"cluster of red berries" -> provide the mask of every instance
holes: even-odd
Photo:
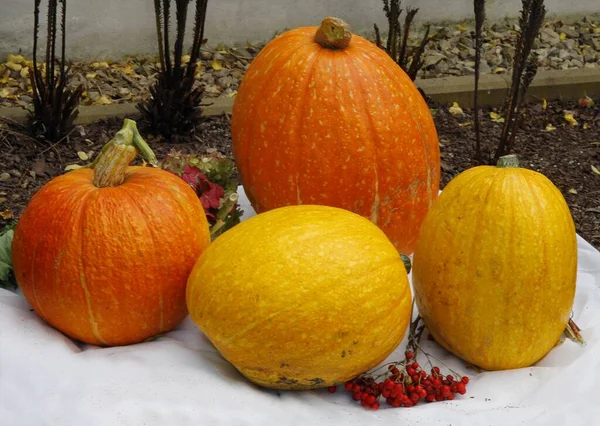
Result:
[[[410,407],[422,400],[429,402],[448,400],[453,400],[456,394],[464,395],[469,381],[468,377],[464,376],[458,379],[449,374],[445,376],[440,373],[439,367],[434,366],[428,375],[414,358],[414,353],[408,350],[405,354],[405,361],[388,365],[388,371],[380,375],[376,378],[368,375],[363,375],[345,383],[344,389],[352,394],[353,399],[360,402],[363,407],[371,409],[380,409],[379,399],[383,398],[387,404],[393,407]],[[329,391],[334,392],[336,387],[330,387]]]

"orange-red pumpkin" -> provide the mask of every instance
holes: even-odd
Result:
[[[285,32],[267,44],[251,64],[240,86],[234,105],[232,119],[233,150],[245,191],[257,213],[293,204],[318,204],[344,208],[368,218],[382,229],[400,253],[412,253],[420,225],[433,200],[438,196],[440,165],[438,137],[429,108],[411,80],[383,50],[364,38],[351,34],[344,22],[335,18],[326,18],[320,27],[304,27]]]
[[[196,260],[210,242],[208,223],[201,204],[193,190],[179,177],[161,169],[146,167],[127,167],[136,152],[135,148],[125,143],[109,143],[93,168],[79,169],[53,179],[33,196],[16,227],[11,249],[15,275],[24,295],[41,318],[68,336],[85,342],[104,346],[136,343],[174,328],[187,314],[185,291],[188,276]],[[131,139],[130,128],[119,132],[114,140]]]

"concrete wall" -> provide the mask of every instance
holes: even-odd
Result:
[[[360,33],[371,30],[374,22],[385,28],[385,21],[381,0],[209,0],[206,36],[212,44],[265,40],[270,38],[276,31],[303,25],[316,25],[327,15],[338,16],[348,21],[355,32]],[[68,56],[73,59],[115,59],[128,54],[154,53],[156,48],[153,0],[68,0],[67,12]],[[28,56],[31,52],[33,17],[33,0],[0,0],[0,60],[8,53],[22,52]],[[407,0],[402,4],[420,7],[419,20],[434,21],[472,19],[472,0]],[[596,0],[546,0],[548,12],[557,15],[580,15],[600,12],[600,3]],[[521,0],[487,0],[487,15],[490,20],[518,15]],[[42,7],[47,4],[43,0]],[[41,20],[45,20],[44,12]]]

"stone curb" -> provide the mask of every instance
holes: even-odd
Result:
[[[577,100],[585,95],[595,98],[600,97],[600,68],[587,68],[582,69],[540,71],[533,82],[528,93],[529,97],[545,98],[547,100]],[[430,97],[435,101],[441,103],[447,103],[458,102],[461,106],[469,108],[473,106],[474,80],[473,76],[459,76],[428,79],[417,79],[415,83]],[[480,105],[499,106],[504,102],[510,83],[510,75],[483,74],[480,79]],[[110,117],[120,118],[134,115],[138,112],[134,103],[100,106],[80,106],[76,124],[87,124]],[[207,116],[214,116],[232,112],[234,98],[219,97],[206,99],[203,114]],[[0,116],[22,123],[26,121],[27,111],[19,107],[2,107],[0,111]]]

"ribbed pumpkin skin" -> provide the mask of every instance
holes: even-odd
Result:
[[[217,238],[199,259],[188,280],[187,299],[190,316],[225,358],[250,380],[264,387],[286,389],[303,389],[323,387],[344,382],[373,367],[386,358],[400,343],[407,329],[411,307],[411,296],[406,271],[400,256],[381,230],[364,218],[341,209],[322,206],[303,205],[280,208],[261,214],[238,225]]]
[[[543,175],[527,169],[481,166],[467,170],[451,181],[433,205],[423,224],[415,252],[412,278],[418,309],[436,341],[451,352],[468,362],[489,370],[503,370],[530,366],[545,356],[558,341],[569,319],[575,292],[577,261],[577,246],[575,228],[568,206],[559,190]]]
[[[317,27],[303,27],[283,33],[266,45],[247,70],[235,100],[232,118],[233,150],[245,191],[257,213],[286,205],[315,204],[344,208],[370,219],[380,227],[401,253],[412,254],[420,225],[439,188],[440,166],[438,137],[429,108],[410,79],[386,53],[367,40],[355,35],[346,49],[334,50],[323,47],[313,40]]]
[[[104,346],[132,344],[171,329],[186,317],[185,288],[189,274],[197,258],[210,242],[208,222],[196,194],[182,179],[163,170],[146,167],[129,167],[124,184],[111,188],[97,188],[93,183],[93,169],[80,169],[53,179],[32,197],[16,228],[12,248],[15,275],[25,296],[40,317],[68,336],[85,342]]]

